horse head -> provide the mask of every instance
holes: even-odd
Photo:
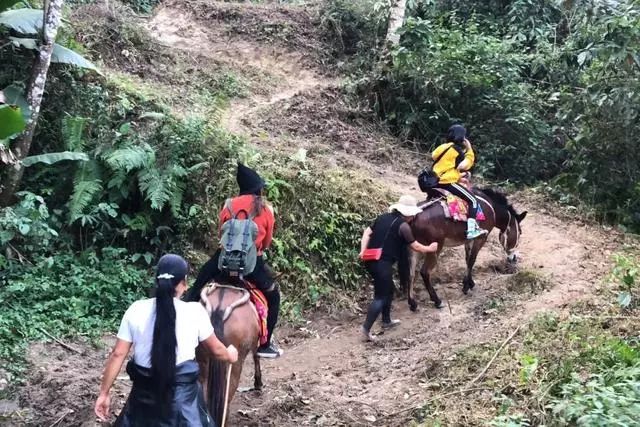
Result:
[[[507,255],[507,260],[509,263],[513,263],[517,262],[517,254],[516,249],[519,245],[521,234],[522,234],[521,223],[527,215],[527,210],[519,214],[509,206],[506,227],[500,231],[499,240]]]
[[[496,215],[496,226],[500,231],[499,240],[503,248],[507,254],[507,262],[514,264],[517,260],[517,256],[516,249],[519,244],[522,232],[521,223],[527,215],[527,210],[519,214],[509,202],[505,194],[497,190],[489,188],[484,188],[479,190],[490,198]]]

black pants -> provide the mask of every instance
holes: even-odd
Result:
[[[443,189],[464,200],[468,203],[468,217],[475,219],[477,214],[478,203],[476,198],[470,190],[459,184],[454,183],[452,184],[438,184],[437,187]]]
[[[268,304],[267,326],[268,332],[268,343],[270,343],[273,332],[277,324],[281,298],[278,285],[274,284],[274,280],[269,270],[269,267],[265,264],[262,256],[257,256],[256,265],[254,271],[250,274],[245,276],[245,280],[255,285],[264,294]],[[220,271],[218,267],[218,262],[220,254],[219,249],[203,266],[200,270],[193,286],[189,291],[186,297],[186,301],[199,301],[202,288],[208,283],[213,280],[225,281],[229,279],[226,274]]]
[[[364,327],[368,332],[382,312],[382,321],[386,323],[391,322],[390,311],[393,298],[394,285],[393,280],[393,267],[394,261],[382,259],[377,261],[370,261],[365,264],[366,269],[373,278],[374,292],[374,299],[369,307],[364,325]]]

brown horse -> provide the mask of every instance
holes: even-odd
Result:
[[[466,223],[453,221],[445,216],[442,205],[438,202],[427,202],[426,206],[423,211],[416,216],[411,225],[415,237],[420,243],[427,244],[431,242],[438,242],[439,248],[438,253],[429,253],[424,255],[425,259],[420,273],[431,300],[438,309],[444,306],[436,293],[431,282],[431,273],[437,264],[438,258],[443,248],[464,245],[467,270],[463,282],[463,293],[467,294],[475,285],[472,276],[472,270],[479,252],[484,245],[492,229],[497,227],[500,231],[499,240],[507,255],[507,262],[514,264],[517,260],[516,249],[519,243],[522,230],[520,224],[526,215],[526,211],[519,214],[508,201],[505,195],[492,189],[475,189],[474,193],[486,217],[485,221],[479,221],[480,226],[488,231],[487,234],[473,240],[466,240]],[[409,280],[408,297],[408,302],[412,312],[417,309],[413,288],[417,263],[420,255],[414,252],[411,257],[411,276]]]
[[[230,405],[238,386],[245,359],[249,354],[253,354],[254,366],[254,389],[259,390],[262,386],[260,362],[257,353],[259,334],[258,314],[254,306],[250,301],[249,292],[245,289],[213,283],[202,289],[201,301],[209,314],[217,338],[226,345],[234,345],[238,352],[238,360],[232,365],[228,395],[225,396],[227,388],[227,364],[210,357],[207,351],[198,346],[196,357],[200,366],[200,381],[202,385],[208,410],[216,425],[223,427],[223,414],[226,406]]]

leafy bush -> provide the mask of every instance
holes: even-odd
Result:
[[[22,254],[17,252],[16,246],[20,247],[22,251],[29,254],[40,253],[48,248],[58,236],[58,232],[54,229],[48,209],[43,198],[28,192],[18,192],[19,202],[14,206],[0,209],[0,248],[6,249],[9,253],[14,252],[16,257],[23,258]],[[0,268],[8,268],[9,264],[4,255],[0,253]]]
[[[131,303],[142,296],[150,283],[147,272],[132,265],[124,249],[106,248],[99,253],[90,250],[79,254],[68,252],[60,252],[53,256],[38,258],[34,265],[9,272],[5,271],[0,276],[0,300],[8,303],[0,313],[0,357],[10,368],[15,369],[19,366],[26,344],[32,339],[48,339],[43,330],[56,336],[79,335],[98,337],[106,331],[112,331],[116,329],[123,313]]]
[[[631,254],[627,255],[618,254],[614,256],[615,264],[611,277],[613,284],[617,285],[619,291],[618,298],[619,305],[624,309],[631,309],[639,306],[638,297],[638,288],[640,285],[638,274],[640,267],[640,261]]]
[[[606,425],[632,425],[636,423],[640,412],[640,351],[619,342],[616,347],[610,347],[622,360],[617,360],[610,366],[584,378],[574,372],[570,381],[562,385],[559,398],[554,399],[552,405],[555,425],[601,426]]]
[[[337,55],[353,55],[357,53],[364,53],[369,57],[364,61],[360,61],[361,66],[372,66],[371,62],[376,56],[375,50],[384,38],[387,19],[385,13],[388,9],[388,3],[375,0],[370,0],[354,2],[345,0],[335,0],[324,3],[321,13],[321,24],[329,40],[331,40]]]
[[[519,0],[509,2],[468,0],[422,1],[408,2],[407,20],[401,30],[400,45],[383,57],[378,43],[357,43],[351,82],[357,95],[367,100],[394,132],[429,150],[440,141],[443,134],[452,123],[463,122],[468,128],[478,154],[477,168],[485,177],[526,184],[541,180],[550,181],[560,195],[574,204],[587,204],[598,209],[598,218],[622,224],[634,230],[640,229],[640,176],[636,165],[640,159],[638,117],[640,69],[637,54],[640,47],[640,6],[633,0],[614,2],[570,2]],[[378,40],[386,29],[368,25],[373,7],[363,11],[333,0],[327,8],[330,22],[352,23],[357,40]]]
[[[529,60],[528,56],[522,53],[511,43],[487,33],[473,20],[462,25],[456,16],[452,14],[433,19],[409,18],[401,31],[401,45],[392,52],[392,63],[387,70],[364,81],[363,91],[377,93],[376,107],[390,125],[405,137],[423,141],[424,148],[431,149],[441,142],[441,136],[452,123],[464,122],[479,153],[478,167],[487,177],[504,178],[522,182],[553,176],[558,173],[562,154],[554,143],[550,127],[544,120],[544,114],[549,105],[543,100],[535,87],[526,83],[521,77]]]
[[[640,367],[622,369],[618,371],[607,373],[609,375],[592,375],[585,383],[576,376],[572,382],[563,386],[563,393],[566,397],[566,401],[559,401],[554,408],[554,412],[559,419],[558,425],[598,426],[607,425],[632,425],[635,421],[640,410],[640,396],[637,379],[640,374]]]

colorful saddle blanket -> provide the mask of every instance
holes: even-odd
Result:
[[[456,221],[466,222],[468,218],[468,206],[467,202],[447,192],[446,197],[444,194],[440,197],[428,200],[419,205],[420,209],[425,209],[433,204],[440,203],[442,207],[446,217]],[[483,211],[480,203],[478,203],[478,208],[476,218],[477,221],[482,221],[486,219],[486,217]]]
[[[251,285],[248,289],[250,293],[250,300],[254,305],[256,309],[258,316],[258,320],[260,329],[260,333],[259,337],[260,345],[266,345],[268,337],[267,326],[268,304],[266,299],[263,293],[258,289],[252,286]]]
[[[441,200],[442,205],[446,216],[456,221],[461,221],[466,222],[468,217],[468,203],[465,201],[451,194],[450,194]],[[478,208],[476,216],[476,221],[482,221],[486,219],[480,203],[478,203]]]

